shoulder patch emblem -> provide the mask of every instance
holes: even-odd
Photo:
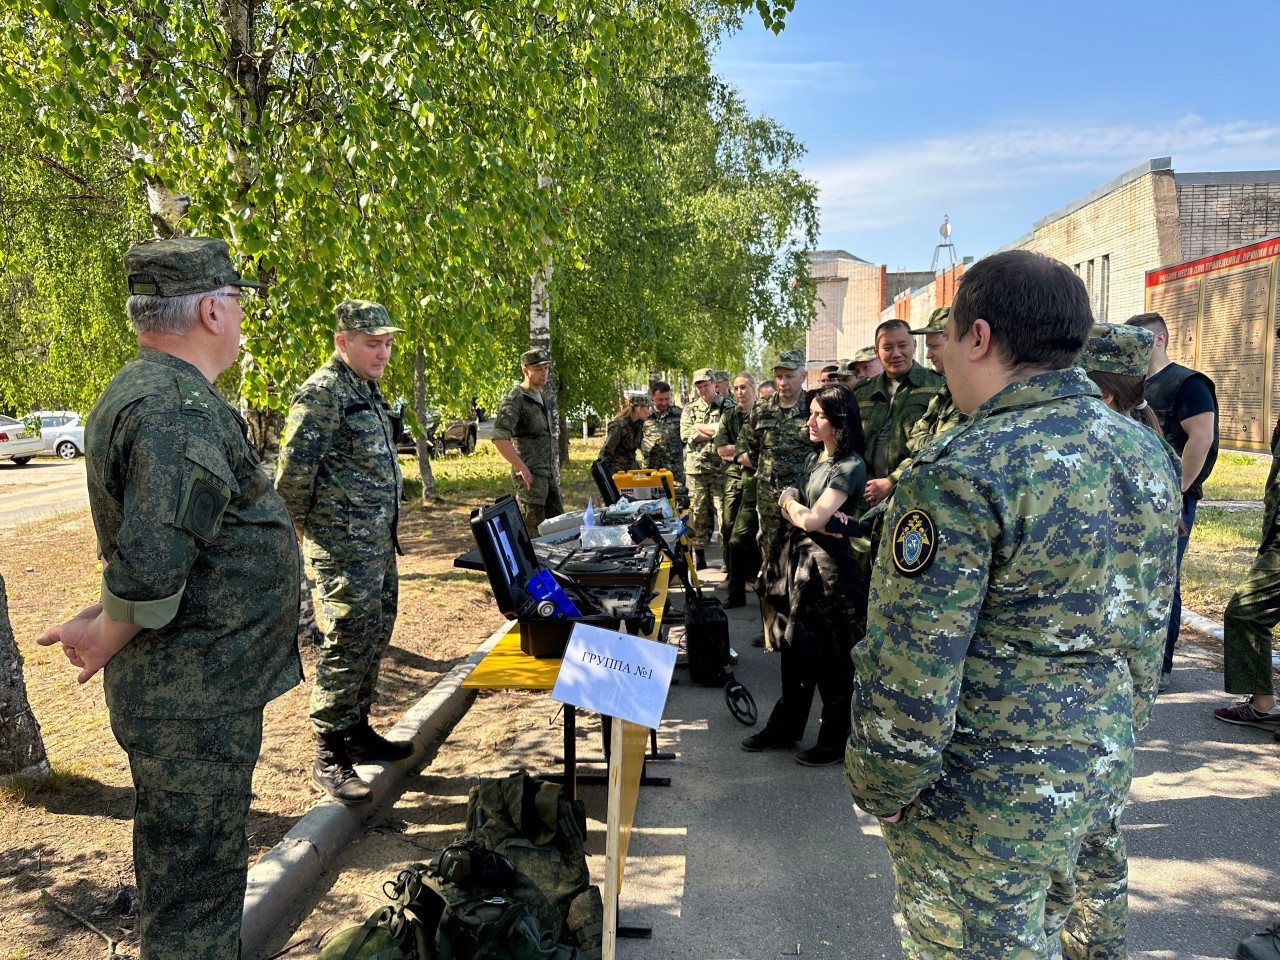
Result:
[[[892,555],[894,566],[900,574],[910,577],[918,576],[931,564],[937,549],[938,535],[935,523],[926,511],[919,509],[910,509],[900,518],[893,531],[892,542]]]

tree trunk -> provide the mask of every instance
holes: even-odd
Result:
[[[40,731],[40,726],[31,710],[27,697],[23,671],[23,659],[18,649],[9,618],[5,582],[0,575],[0,782],[11,775],[30,776],[47,776],[50,770]]]
[[[428,440],[425,428],[426,420],[425,347],[420,343],[416,345],[414,372],[414,404],[418,427],[416,438],[419,472],[422,483],[422,505],[426,506],[439,501],[436,492],[433,472],[428,454]]]
[[[531,279],[530,348],[543,349],[554,359],[551,343],[550,325],[551,319],[547,285],[551,279],[553,267],[553,258],[549,252],[544,267],[535,273]],[[554,440],[559,456],[553,465],[556,483],[560,484],[560,464],[568,461],[567,444],[561,443],[562,425],[556,384],[559,374],[553,362],[550,375],[541,392],[550,421]],[[553,180],[545,174],[539,174],[537,183],[538,189],[549,189]]]
[[[651,390],[653,384],[662,380],[662,371],[657,369],[649,368],[649,384]]]

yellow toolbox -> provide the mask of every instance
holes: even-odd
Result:
[[[621,471],[611,475],[620,495],[635,500],[642,500],[666,498],[670,501],[674,512],[675,506],[675,496],[674,477],[671,471],[663,469],[659,470],[646,470]]]

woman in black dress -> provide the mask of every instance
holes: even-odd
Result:
[[[849,537],[825,532],[829,525],[839,527],[862,495],[866,483],[865,442],[857,403],[851,390],[838,384],[820,389],[810,400],[809,437],[824,447],[809,457],[802,489],[786,488],[778,499],[786,523],[781,565],[788,575],[778,580],[781,590],[764,598],[775,607],[772,641],[780,649],[782,692],[764,729],[742,741],[743,749],[753,752],[775,747],[790,747],[803,736],[815,688],[823,698],[822,721],[815,746],[797,753],[796,760],[807,767],[841,763],[849,730],[852,687],[851,647],[864,633],[868,591]]]

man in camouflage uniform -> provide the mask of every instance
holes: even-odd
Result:
[[[755,384],[752,375],[743,371],[731,383],[738,402],[723,412],[713,442],[721,459],[726,461],[724,507],[721,518],[722,544],[725,562],[727,598],[724,605],[728,608],[744,606],[746,581],[756,578],[760,564],[755,471],[736,462],[736,444],[746,418],[755,404]]]
[[[1155,695],[1174,574],[1179,485],[1171,465],[1153,432],[1102,405],[1094,383],[1072,365],[1092,326],[1088,292],[1066,265],[1024,250],[986,257],[965,274],[950,311],[946,363],[955,404],[973,419],[930,443],[902,476],[886,512],[885,536],[872,579],[867,637],[854,648],[855,685],[845,778],[857,805],[884,820],[882,831],[894,864],[906,958],[1057,956],[1058,937],[1073,903],[1072,879],[1082,841],[1117,816],[1127,797],[1132,774],[1135,717],[1143,717]]]
[[[955,406],[945,380],[918,421],[910,428],[906,443],[906,457],[889,475],[890,480],[896,484],[902,471],[929,441],[949,429],[962,423],[966,418]],[[927,357],[937,373],[945,377],[945,359],[942,352],[947,339],[945,330],[950,308],[945,307],[934,310],[924,328],[910,330],[912,335],[924,335]]]
[[[677,491],[683,493],[685,485],[684,464],[684,444],[680,437],[680,423],[682,408],[672,403],[672,387],[664,381],[657,381],[650,386],[650,396],[653,402],[651,413],[644,423],[642,451],[644,455],[646,469],[665,469],[672,472]]]
[[[778,494],[788,486],[802,486],[803,470],[808,455],[821,447],[810,439],[807,424],[812,394],[805,389],[806,365],[804,351],[797,349],[782,352],[772,370],[777,392],[766,400],[755,404],[739,432],[736,447],[736,461],[743,466],[756,469],[756,496],[759,530],[758,539],[762,560],[763,583],[757,585],[757,592],[763,594],[771,577],[781,575],[776,568],[781,546],[780,533],[783,520],[778,504]],[[773,607],[762,603],[762,616],[766,618],[764,637],[771,637],[769,626]]]
[[[703,367],[693,373],[694,386],[700,396],[685,407],[681,415],[680,436],[686,447],[685,476],[692,499],[691,512],[690,546],[694,552],[696,569],[706,568],[705,548],[711,536],[714,518],[721,513],[724,488],[725,465],[716,451],[713,441],[723,408],[716,390],[716,371]]]
[[[644,424],[651,412],[651,400],[645,393],[628,394],[626,410],[609,423],[605,442],[598,456],[605,465],[610,474],[636,469],[636,454],[640,451],[643,442]]]
[[[392,325],[384,306],[367,300],[347,300],[336,307],[335,354],[297,390],[291,405],[281,444],[276,487],[304,540],[304,552],[314,568],[323,604],[325,628],[308,711],[318,746],[311,779],[316,787],[346,805],[369,801],[371,788],[354,773],[353,762],[405,760],[413,752],[410,742],[389,742],[374,732],[368,721],[381,661],[392,635],[398,608],[397,530],[402,482],[389,410],[377,384],[390,357],[394,335],[404,331]]]
[[[840,385],[845,386],[851,389],[857,384],[858,378],[856,374],[854,361],[850,360],[839,365],[836,369],[833,375],[836,382]]]
[[[103,568],[100,602],[39,639],[45,645],[59,642],[85,682],[100,668],[113,733],[128,756],[136,794],[133,858],[140,903],[141,960],[236,960],[249,852],[246,831],[252,776],[261,746],[263,706],[303,678],[296,645],[301,567],[292,522],[246,438],[248,426],[212,385],[237,360],[243,314],[238,299],[248,287],[266,286],[240,278],[221,239],[186,237],[138,245],[124,255],[130,293],[126,306],[140,350],[114,377],[88,416],[85,437],[88,492]]]
[[[855,387],[867,448],[866,456],[868,481],[864,497],[870,507],[888,498],[894,486],[891,475],[907,456],[907,439],[911,429],[922,416],[945,382],[944,378],[914,361],[916,345],[908,325],[902,320],[893,319],[881,323],[876,330],[876,352],[884,369],[882,373]]]
[[[882,373],[884,368],[873,345],[857,350],[851,362],[855,379],[855,386]]]
[[[502,400],[493,427],[492,440],[496,449],[511,465],[516,498],[526,526],[531,536],[537,536],[538,527],[544,519],[561,515],[564,511],[556,470],[557,453],[551,422],[541,392],[548,380],[551,361],[549,354],[539,349],[531,349],[520,356],[523,381]]]
[[[716,393],[721,402],[722,409],[728,409],[737,402],[733,394],[730,373],[725,370],[714,370]]]

